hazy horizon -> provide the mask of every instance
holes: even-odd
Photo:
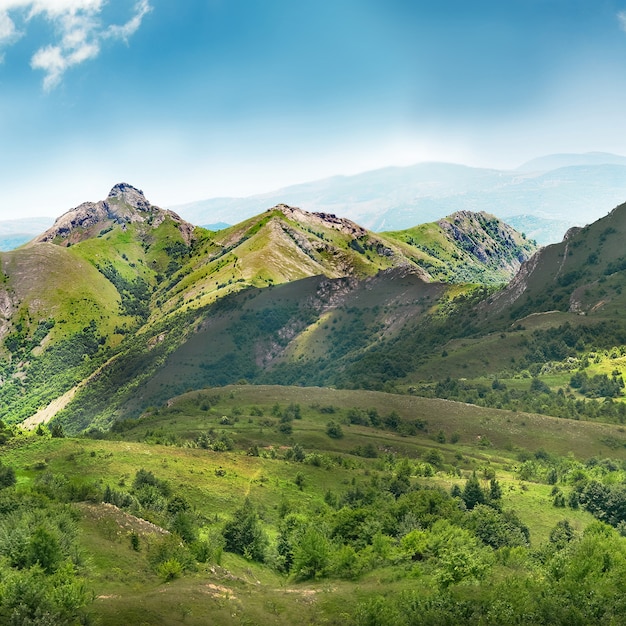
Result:
[[[0,220],[61,214],[84,201],[102,199],[113,184],[124,181],[143,189],[149,200],[164,207],[220,196],[243,197],[335,175],[349,175],[385,167],[435,161],[510,170],[533,158],[548,154],[599,152],[626,154],[626,139],[614,131],[625,122],[626,3],[552,0],[479,1],[471,5],[455,0],[445,0],[437,4],[399,0],[350,0],[303,5],[276,0],[255,0],[172,3],[165,0],[53,0],[0,0],[0,139],[2,143]]]

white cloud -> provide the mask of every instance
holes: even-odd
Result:
[[[617,16],[620,26],[621,29],[626,32],[626,11],[622,11],[617,14]]]
[[[106,0],[0,0],[0,48],[9,45],[21,35],[16,25],[16,20],[22,20],[23,28],[27,28],[30,21],[37,17],[43,17],[53,25],[57,40],[38,49],[31,58],[31,68],[44,71],[43,85],[45,90],[50,90],[59,84],[68,69],[98,56],[103,40],[118,40],[127,41],[139,28],[145,15],[151,11],[149,0],[137,0],[130,19],[123,24],[104,24],[101,15]],[[0,52],[0,62],[4,56]]]
[[[131,36],[138,30],[145,15],[151,11],[151,7],[148,0],[141,0],[136,4],[135,13],[131,19],[122,26],[116,25],[110,25],[104,34],[105,37],[110,38],[127,40]]]
[[[0,45],[5,45],[10,43],[19,36],[17,30],[13,21],[6,12],[0,12]]]

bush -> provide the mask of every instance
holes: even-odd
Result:
[[[15,485],[16,479],[15,471],[13,467],[4,465],[0,462],[0,489],[6,488]]]
[[[326,433],[329,437],[333,438],[338,439],[342,438],[344,436],[343,431],[340,424],[333,421],[329,421],[326,427]]]
[[[180,577],[183,571],[183,568],[180,562],[176,558],[172,558],[158,565],[157,572],[160,578],[165,582],[171,581]]]

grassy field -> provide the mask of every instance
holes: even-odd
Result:
[[[301,581],[272,567],[217,549],[205,561],[166,581],[153,564],[154,555],[171,537],[163,526],[163,514],[145,507],[139,514],[103,502],[100,495],[107,486],[117,490],[129,489],[141,468],[168,483],[173,493],[188,503],[199,524],[199,536],[210,542],[219,536],[225,523],[236,514],[246,497],[255,504],[262,527],[273,545],[286,510],[299,515],[327,510],[329,494],[341,498],[356,486],[366,486],[396,473],[407,462],[412,486],[418,488],[461,489],[474,471],[486,488],[495,475],[502,490],[502,509],[514,511],[530,531],[530,550],[542,550],[556,524],[566,517],[575,532],[581,533],[594,519],[586,510],[554,507],[554,486],[544,481],[540,459],[567,459],[570,464],[593,457],[612,457],[618,466],[626,457],[626,447],[608,447],[606,441],[626,441],[623,427],[483,408],[446,401],[372,392],[327,389],[240,385],[190,392],[141,417],[121,423],[107,438],[52,438],[31,434],[19,436],[3,449],[2,462],[17,469],[17,490],[24,492],[56,477],[66,477],[69,484],[86,489],[87,499],[70,504],[78,518],[81,568],[87,573],[94,600],[87,609],[98,624],[351,624],[361,604],[382,591],[397,598],[414,587],[414,576],[421,576],[426,590],[433,585],[430,574],[409,561],[389,562],[350,580],[333,577]],[[215,451],[198,446],[199,437],[208,432],[228,438],[231,450]],[[367,411],[379,416],[384,425],[375,427],[350,422],[350,417]],[[298,417],[289,421],[290,432],[281,432],[281,414],[297,405]],[[522,479],[523,458],[538,466],[536,475]],[[298,445],[308,457],[308,462],[298,462],[288,455]],[[340,425],[343,437],[328,436],[328,422]],[[414,434],[403,434],[403,424],[418,425]],[[384,426],[385,419],[395,415],[395,427]],[[564,477],[560,488],[568,494],[571,489]],[[369,457],[361,454],[368,446],[376,452]]]

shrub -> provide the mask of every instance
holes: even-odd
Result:
[[[183,568],[180,562],[176,558],[172,558],[158,565],[157,572],[160,578],[165,582],[167,582],[178,578],[182,575]]]
[[[344,437],[343,431],[339,423],[333,421],[329,421],[326,427],[326,433],[329,437],[337,439]]]

